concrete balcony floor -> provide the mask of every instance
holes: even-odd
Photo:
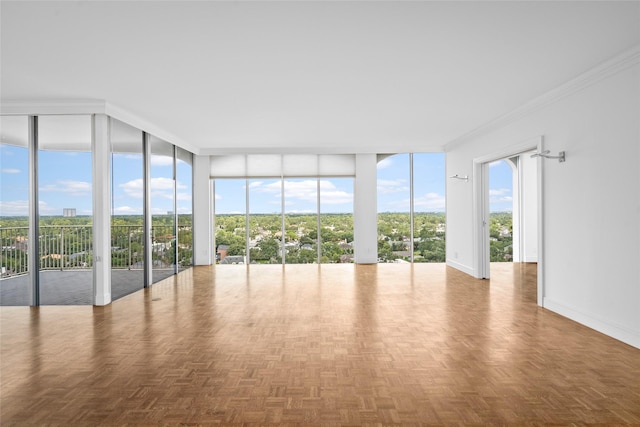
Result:
[[[93,273],[91,269],[85,270],[44,270],[40,272],[41,305],[93,305]],[[0,280],[0,306],[21,306],[30,305],[30,275],[21,275]],[[112,274],[112,301],[139,290],[143,289],[143,270],[135,270],[113,269]],[[157,282],[173,275],[173,269],[153,269],[153,283]]]

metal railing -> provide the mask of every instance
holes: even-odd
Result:
[[[93,231],[91,225],[40,226],[39,241],[39,270],[63,270],[86,269],[93,267]],[[178,245],[173,234],[173,226],[153,226],[152,230],[151,249],[153,268],[169,268],[175,264],[175,251],[177,250],[178,268],[191,266],[192,252],[191,226],[178,226]],[[144,269],[144,230],[142,226],[130,225],[111,225],[111,263],[113,269]],[[29,246],[28,235],[28,227],[0,227],[0,240],[2,245],[1,276],[3,278],[29,273],[28,250]]]

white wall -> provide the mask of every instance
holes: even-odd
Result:
[[[212,238],[212,229],[213,213],[211,209],[211,202],[213,195],[211,190],[209,174],[210,174],[210,156],[194,155],[193,170],[194,177],[193,190],[193,222],[194,230],[198,231],[193,235],[194,241],[194,265],[210,265],[213,261]]]
[[[544,136],[544,147],[555,154],[562,150],[566,151],[566,163],[560,163],[556,160],[543,160],[543,223],[541,255],[541,272],[544,279],[543,306],[632,345],[640,348],[640,206],[640,67],[636,62],[622,70],[494,130],[451,147],[447,153],[447,174],[471,175],[473,159],[500,151],[534,137]],[[472,184],[447,182],[447,255],[449,265],[473,274],[475,268],[472,214],[473,204]]]
[[[355,263],[364,264],[377,263],[377,154],[356,154],[356,172],[354,190],[354,238],[355,246],[354,251],[355,259]]]
[[[538,244],[537,240],[538,224],[537,211],[538,207],[537,198],[537,159],[531,158],[529,153],[523,155],[519,156],[520,182],[520,190],[519,195],[521,199],[521,230],[522,242],[520,242],[522,250],[520,254],[520,261],[525,262],[538,262]]]

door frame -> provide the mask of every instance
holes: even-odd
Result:
[[[544,148],[544,136],[538,136],[473,159],[473,174],[472,178],[473,186],[473,235],[474,269],[476,278],[490,279],[489,235],[489,163],[518,155],[534,150],[541,152]],[[544,231],[543,204],[544,200],[543,196],[544,170],[543,163],[538,157],[537,162],[537,219],[538,225],[537,236],[538,252],[537,275],[537,302],[539,306],[543,306],[544,290],[544,254],[543,239]]]

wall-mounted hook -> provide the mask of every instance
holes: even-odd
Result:
[[[460,176],[457,174],[454,175],[449,177],[450,178],[455,179],[462,180],[466,182],[468,182],[469,179],[468,176]]]
[[[550,151],[551,150],[545,150],[544,152],[532,154],[530,157],[532,158],[536,157],[540,157],[548,159],[558,159],[559,162],[565,162],[565,151],[560,151],[558,155],[558,156],[549,155]]]

